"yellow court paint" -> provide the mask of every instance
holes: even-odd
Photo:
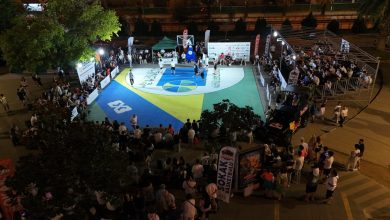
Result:
[[[204,95],[202,94],[181,96],[171,96],[155,94],[147,93],[134,88],[126,83],[125,79],[128,72],[130,68],[126,68],[114,79],[119,83],[124,86],[128,89],[137,94],[146,100],[163,110],[179,120],[185,123],[188,118],[192,121],[193,119],[198,120],[200,117],[202,109]],[[158,115],[154,116],[158,118]]]

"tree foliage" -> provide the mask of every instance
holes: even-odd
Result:
[[[41,151],[36,155],[31,155],[20,158],[17,165],[15,175],[6,181],[7,186],[12,189],[14,198],[22,196],[21,204],[29,213],[28,219],[48,219],[60,213],[64,215],[64,219],[84,219],[90,207],[96,203],[95,192],[104,192],[106,202],[119,206],[121,202],[122,191],[127,185],[123,183],[129,182],[130,178],[127,173],[126,167],[129,162],[126,154],[113,148],[111,142],[111,133],[95,124],[83,124],[77,123],[63,124],[62,120],[57,120],[57,116],[41,115],[44,126],[40,133],[40,141]]]
[[[365,23],[364,18],[363,19],[360,15],[354,22],[352,26],[351,31],[354,33],[363,33],[367,31],[367,28]]]
[[[282,33],[284,32],[288,32],[292,30],[293,28],[291,22],[287,17],[283,22],[282,25],[280,32]]]
[[[242,34],[246,33],[247,24],[241,17],[240,19],[236,21],[235,26],[235,30],[236,34]]]
[[[163,33],[161,23],[156,20],[155,19],[151,25],[151,34],[155,36],[162,36]]]
[[[315,29],[317,26],[317,20],[314,16],[312,12],[310,12],[301,22],[302,27],[305,28],[311,28]]]
[[[339,23],[337,20],[330,20],[332,21],[328,23],[327,28],[330,31],[337,34],[339,31],[340,24]]]
[[[208,110],[205,110],[202,112],[200,121],[202,125],[202,129],[204,134],[210,134],[214,129],[222,127],[229,128],[229,131],[237,131],[244,130],[248,131],[252,129],[254,125],[256,125],[259,120],[260,122],[260,116],[254,113],[252,107],[248,106],[240,107],[232,103],[228,100],[222,100],[222,102],[214,104],[214,108],[212,111]]]
[[[181,22],[186,21],[188,18],[187,4],[187,1],[185,0],[175,0],[168,2],[171,4],[169,5],[171,12],[172,16],[176,21]]]
[[[256,20],[255,27],[255,31],[254,29],[255,34],[258,34],[265,35],[265,34],[267,30],[267,24],[268,26],[266,19],[264,18],[259,18]]]
[[[390,0],[362,0],[358,2],[360,3],[359,7],[359,12],[361,16],[363,16],[367,17],[371,19],[375,22],[375,21],[379,21],[380,23],[381,28],[380,28],[386,35],[390,35]]]
[[[47,4],[42,12],[26,16],[23,15],[16,18],[15,25],[0,36],[0,47],[9,66],[34,71],[42,67],[47,68],[59,66],[66,66],[81,59],[88,59],[94,54],[90,54],[90,44],[98,39],[105,40],[110,40],[112,36],[120,30],[120,23],[114,11],[104,10],[98,1],[89,1],[69,0],[65,1],[59,0],[51,0]]]
[[[140,35],[138,36],[146,35],[149,31],[149,27],[148,23],[147,23],[140,17],[138,18],[137,19],[135,23],[134,30],[135,34]]]

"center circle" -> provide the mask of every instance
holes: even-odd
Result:
[[[191,91],[197,88],[197,86],[196,82],[189,80],[173,80],[175,81],[170,81],[166,83],[162,86],[163,89],[170,92],[177,92],[175,93],[187,92]]]

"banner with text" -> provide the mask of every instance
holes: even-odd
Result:
[[[220,152],[219,156],[218,167],[217,176],[218,196],[217,194],[218,198],[219,199],[227,203],[229,203],[230,196],[232,184],[233,182],[233,176],[235,167],[236,153],[237,152],[236,148],[230,147],[223,147]]]
[[[258,55],[258,51],[260,42],[260,35],[259,33],[256,37],[255,44],[254,52],[254,56]]]
[[[250,55],[250,47],[251,43],[249,42],[209,42],[208,45],[208,55],[210,59],[217,59],[222,52],[225,56],[228,55],[232,57],[234,59],[243,59],[245,55],[246,62],[247,61],[249,61]]]
[[[76,68],[78,74],[79,80],[81,84],[86,81],[89,77],[93,77],[95,73],[95,62],[83,62],[81,66]]]

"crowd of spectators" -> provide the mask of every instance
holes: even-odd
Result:
[[[300,48],[295,48],[296,51],[301,51],[297,54],[290,54],[285,50],[283,53],[282,72],[289,76],[294,75],[298,76],[297,84],[304,86],[313,85],[317,86],[322,85],[331,94],[333,84],[343,79],[357,78],[360,87],[367,87],[372,83],[372,79],[365,67],[359,67],[356,62],[348,58],[348,54],[343,52],[334,50],[331,44],[324,42],[316,42],[310,49],[305,51]]]

